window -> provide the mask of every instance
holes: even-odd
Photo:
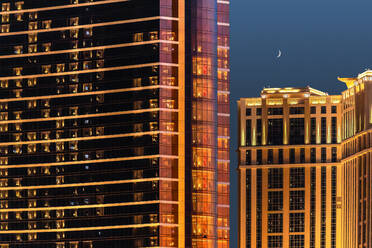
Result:
[[[283,215],[280,213],[276,213],[274,214],[268,214],[268,225],[267,227],[268,233],[281,233],[283,230]]]
[[[251,109],[252,110],[251,108],[246,108],[246,116],[251,116],[251,111],[252,113]]]
[[[257,145],[261,145],[262,143],[262,121],[261,119],[257,119],[256,122],[256,143]]]
[[[41,46],[43,47],[43,51],[45,52],[49,52],[51,49],[51,43],[45,43]]]
[[[322,163],[326,163],[327,161],[327,159],[326,148],[322,147],[324,148],[321,148],[321,161]]]
[[[310,123],[310,140],[311,144],[316,144],[316,118],[311,118]]]
[[[300,163],[305,163],[305,148],[301,148],[300,151]]]
[[[5,24],[1,25],[1,31],[2,33],[6,33],[9,32],[10,25],[8,24]]]
[[[51,65],[42,65],[42,72],[45,74],[47,74],[51,72]]]
[[[52,21],[50,20],[44,20],[46,21],[42,21],[42,28],[45,29],[50,29],[51,27],[51,25]]]
[[[304,213],[290,213],[290,232],[304,232],[305,227],[304,226]]]
[[[290,188],[300,188],[305,187],[305,168],[301,167],[303,168],[290,168]]]
[[[267,134],[268,141],[268,145],[282,145],[283,143],[283,119],[268,119],[268,136]]]
[[[30,45],[28,47],[28,51],[29,53],[33,53],[37,52],[37,45],[35,44]]]
[[[149,36],[150,40],[158,40],[158,31],[151,31],[153,32],[149,32]]]
[[[326,112],[326,106],[321,106],[321,112],[322,114],[326,114],[327,110]]]
[[[251,150],[246,150],[246,156],[245,161],[246,159],[246,165],[250,165],[251,163]]]
[[[262,150],[257,150],[256,153],[256,164],[262,164]]]
[[[133,41],[135,42],[139,42],[143,41],[143,33],[135,33],[133,36]]]
[[[36,21],[34,22],[29,22],[29,27],[28,25],[29,30],[37,30],[38,26],[37,27],[37,22]]]
[[[290,163],[293,164],[296,162],[295,155],[295,150],[296,149],[292,148],[290,150]]]
[[[268,236],[268,248],[281,248],[283,247],[283,243],[282,236]]]
[[[331,122],[331,141],[333,144],[337,143],[337,117],[332,117]]]
[[[33,34],[29,34],[28,37],[28,41],[29,43],[33,43],[37,42],[37,33],[31,33]]]
[[[70,18],[70,26],[75,26],[79,24],[79,17],[72,17],[74,18]]]
[[[312,106],[310,109],[310,113],[312,114],[316,114],[316,106]]]
[[[250,146],[251,144],[251,138],[252,140],[251,133],[251,120],[249,119],[247,120],[246,121],[246,146]]]
[[[268,172],[268,188],[271,189],[278,188],[282,188],[283,186],[283,169],[281,168],[270,168]]]
[[[36,20],[38,16],[37,12],[30,12],[29,15],[29,20]]]
[[[327,124],[326,117],[322,117],[321,120],[321,143],[324,144],[327,142]]]
[[[2,3],[2,11],[6,12],[4,11],[10,11],[10,3]]]
[[[268,164],[272,164],[273,162],[273,149],[269,149],[268,152],[267,162]]]
[[[19,46],[14,46],[14,53],[17,54],[22,54],[23,52],[23,46],[21,45]]]
[[[337,106],[332,106],[331,109],[331,113],[337,113]]]
[[[290,118],[290,143],[291,145],[300,144],[304,144],[304,132],[305,128],[304,127],[304,118]]]
[[[300,114],[304,114],[304,107],[290,107],[289,111],[290,113],[291,114],[296,115]]]
[[[290,246],[288,247],[295,248],[300,248],[305,247],[305,244],[304,235],[290,235]]]
[[[257,108],[256,110],[256,114],[257,116],[262,115],[262,108]]]
[[[279,211],[283,210],[283,192],[281,191],[269,191],[268,194],[268,210],[271,211]]]
[[[305,208],[305,191],[301,190],[302,191],[290,191],[290,210],[304,210]]]
[[[310,159],[311,163],[315,163],[316,161],[316,148],[311,148],[310,151]]]
[[[279,149],[278,154],[278,162],[279,164],[283,164],[283,149]]]
[[[283,108],[268,108],[268,115],[283,115]]]
[[[332,162],[337,162],[337,148],[336,147],[332,147]]]

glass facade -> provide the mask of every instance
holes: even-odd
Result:
[[[0,43],[0,187],[1,209],[8,209],[0,215],[0,243],[12,247],[146,247],[229,247],[229,7],[229,2],[160,0],[153,1],[101,0],[66,0],[46,1],[2,2]]]

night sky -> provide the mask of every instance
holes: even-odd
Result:
[[[264,87],[308,86],[333,94],[338,94],[345,89],[345,85],[337,80],[337,76],[352,77],[368,68],[372,68],[372,0],[246,0],[232,0],[230,12],[231,18],[231,175],[231,247],[237,248],[237,213],[238,209],[237,188],[237,153],[237,108],[236,101],[242,97],[256,97]],[[278,50],[282,50],[282,56],[277,58]]]

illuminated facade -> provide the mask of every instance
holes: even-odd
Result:
[[[342,153],[343,187],[342,210],[343,214],[342,225],[343,230],[342,243],[344,248],[372,247],[372,150],[371,146],[372,142],[372,71],[367,71],[354,78],[338,78],[347,84],[348,89],[342,93],[343,100],[342,129]]]
[[[341,208],[340,210],[342,185],[338,183],[342,174],[340,163],[341,159],[341,115],[342,111],[341,96],[331,96],[316,89],[308,88],[265,88],[261,93],[261,98],[243,98],[238,101],[239,143],[238,157],[239,165],[238,169],[239,177],[239,248],[276,248],[280,247],[331,248],[341,247],[338,239],[341,231]]]
[[[1,1],[0,64],[0,248],[25,247],[87,248],[99,247],[229,247],[229,5],[229,1],[141,0],[57,0],[49,1],[34,0],[30,1]]]

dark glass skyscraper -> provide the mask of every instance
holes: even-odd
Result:
[[[60,248],[121,247],[229,247],[229,34],[228,1],[140,0],[26,0],[22,1],[3,1],[1,6],[0,67],[0,247],[56,247]]]

